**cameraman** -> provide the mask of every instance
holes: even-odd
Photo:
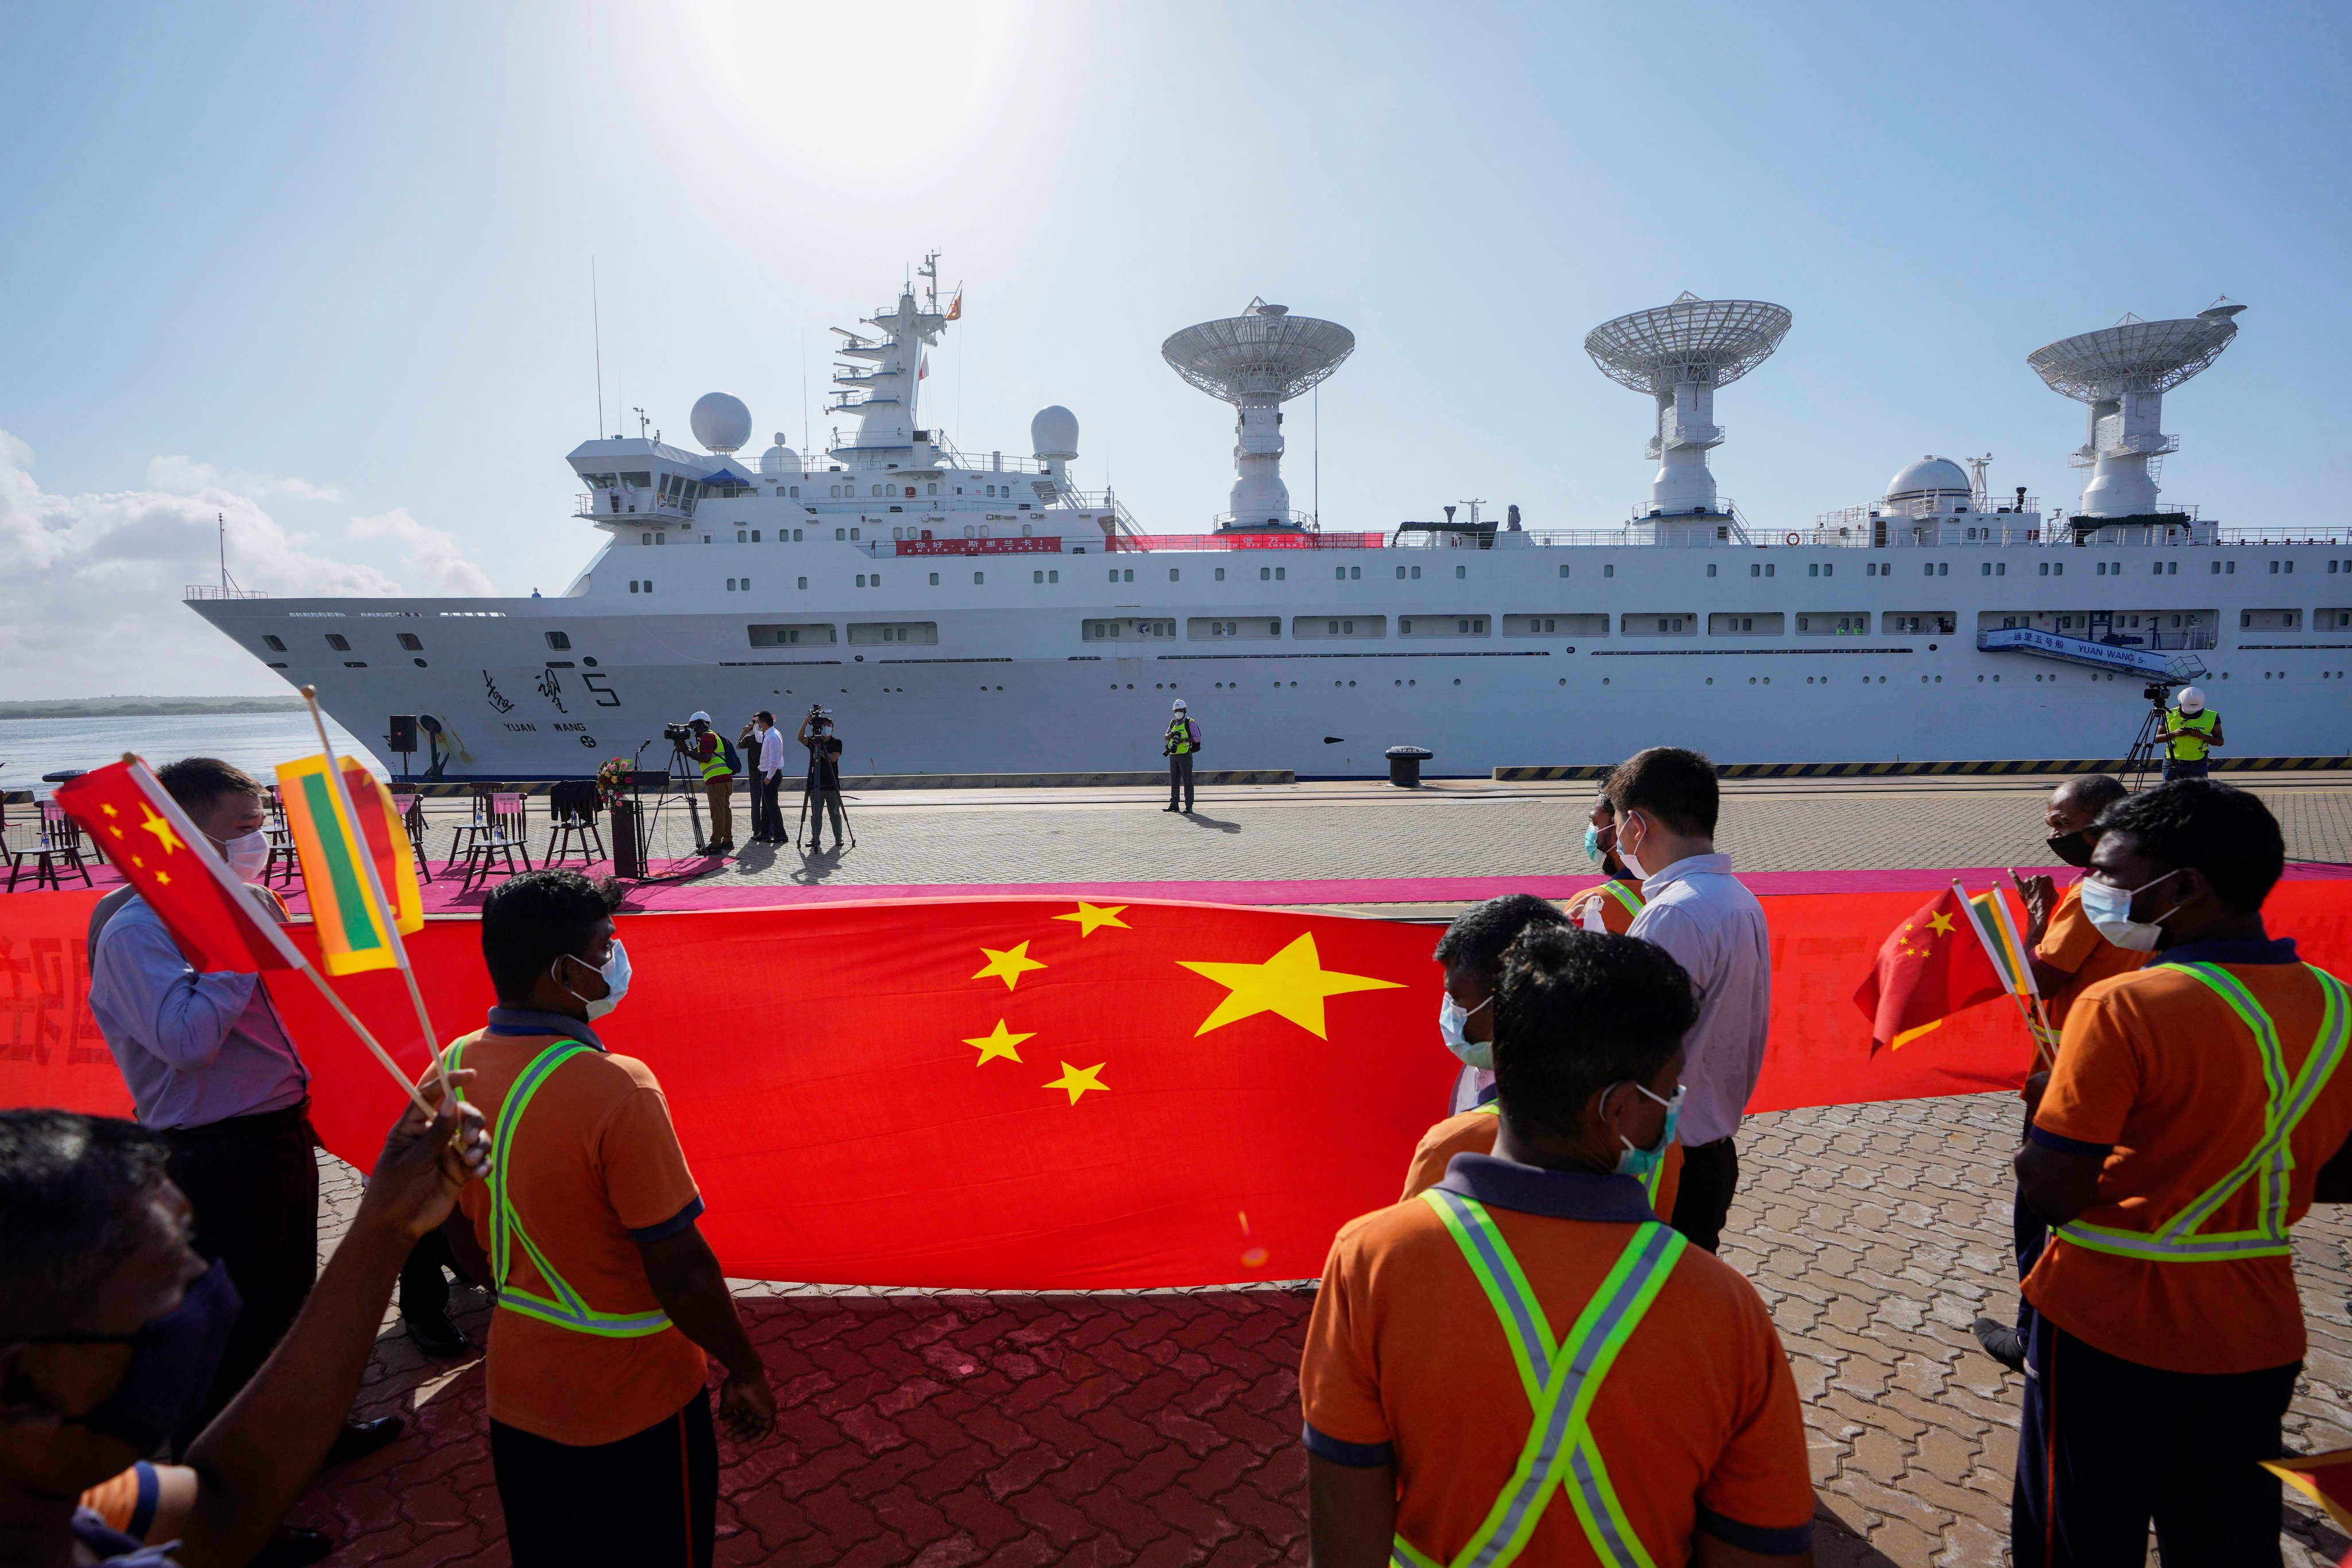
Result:
[[[713,731],[708,711],[696,711],[688,721],[692,738],[687,748],[698,767],[705,786],[711,819],[709,842],[698,847],[698,854],[719,855],[733,849],[731,800],[734,784],[733,753],[721,736]]]
[[[811,825],[811,848],[820,849],[825,812],[829,808],[835,836],[835,852],[841,850],[846,838],[838,771],[844,743],[832,731],[832,716],[814,703],[800,726],[796,739],[809,750],[809,765],[805,787],[805,801]]]

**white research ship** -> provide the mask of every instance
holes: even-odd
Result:
[[[812,701],[836,710],[852,774],[1078,773],[1156,767],[1171,697],[1184,696],[1205,732],[1204,766],[1375,777],[1391,743],[1428,747],[1433,775],[1485,775],[1498,765],[1609,763],[1649,743],[1684,743],[1728,764],[1976,761],[2121,755],[2147,710],[2145,682],[2196,679],[2225,717],[2229,757],[2325,757],[2351,752],[2352,529],[2228,527],[2157,498],[2162,394],[2211,363],[2238,329],[2228,301],[2184,321],[2124,322],[2047,346],[2029,360],[2053,389],[2090,405],[2089,437],[2071,460],[2092,473],[2078,510],[2051,514],[1935,456],[1905,465],[1879,501],[1794,524],[1764,526],[1718,497],[1706,454],[1723,440],[1713,396],[1770,353],[1790,323],[1780,306],[1691,298],[1606,322],[1585,343],[1602,372],[1655,401],[1653,494],[1622,526],[1547,531],[1479,515],[1334,532],[1291,510],[1280,477],[1281,404],[1330,373],[1354,347],[1347,330],[1266,305],[1171,336],[1162,352],[1181,375],[1239,407],[1233,507],[1206,534],[1146,533],[1110,493],[1076,488],[1077,421],[1057,405],[1032,420],[1033,458],[964,454],[919,418],[924,351],[960,313],[938,300],[935,258],[889,308],[842,335],[834,410],[856,425],[817,458],[776,444],[747,464],[750,411],[723,393],[695,405],[696,452],[640,436],[587,441],[568,457],[585,489],[574,514],[605,536],[588,566],[556,597],[286,599],[192,587],[190,606],[364,737],[383,737],[394,713],[424,718],[414,776],[456,781],[578,776],[661,735],[663,724],[708,709],[729,732],[761,707],[791,729]]]

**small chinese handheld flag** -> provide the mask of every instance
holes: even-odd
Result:
[[[60,807],[96,838],[110,859],[159,916],[199,971],[256,972],[302,967],[302,960],[246,886],[236,879],[144,763],[136,760],[109,764],[60,784],[55,795]]]
[[[359,763],[345,759],[342,770],[357,823],[345,815],[342,796],[334,787],[324,754],[278,765],[277,772],[287,822],[304,871],[325,967],[330,974],[341,975],[400,966],[403,954],[397,934],[422,929],[422,908],[406,834],[396,820],[388,790]],[[371,894],[363,856],[373,860],[377,880],[392,905],[388,919]]]
[[[1948,889],[1906,921],[1882,943],[1874,970],[1855,994],[1855,1005],[1872,1019],[1874,1051],[1882,1046],[1895,1049],[1939,1026],[1950,1015],[2009,992],[1956,892]]]
[[[2352,1533],[2352,1449],[2338,1449],[2313,1455],[2294,1457],[2260,1463],[2324,1509],[2336,1527]]]

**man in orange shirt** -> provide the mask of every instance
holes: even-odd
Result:
[[[1589,816],[1584,840],[1587,856],[1609,879],[1570,902],[1567,912],[1570,921],[1584,930],[1626,932],[1644,905],[1640,879],[1634,877],[1616,856],[1616,820],[1613,802],[1604,794],[1597,797]]]
[[[2280,1455],[2280,1429],[2306,1345],[2288,1231],[2314,1202],[2351,1198],[2352,1074],[2336,1070],[2347,1050],[2347,993],[2335,978],[2297,961],[2294,942],[2268,938],[2260,908],[2284,867],[2282,833],[2257,797],[2224,784],[2178,781],[2116,804],[2104,813],[2080,904],[2107,942],[2158,955],[2151,966],[2090,985],[2071,1008],[2057,1060],[2014,1165],[2025,1200],[2054,1233],[2023,1285],[2033,1308],[2011,1535],[2016,1568],[2141,1563],[2151,1518],[2167,1563],[2248,1564],[2278,1563],[2281,1489],[2258,1462]]]
[[[2081,910],[2078,884],[2057,893],[2052,878],[2039,875],[2014,879],[2029,915],[2025,943],[2037,990],[2044,999],[2053,1033],[2041,1052],[2044,1064],[2054,1056],[2058,1035],[2074,1001],[2092,983],[2140,968],[2147,954],[2107,942]],[[2095,773],[2067,780],[2053,790],[2045,805],[2048,847],[2063,864],[2086,868],[2096,840],[2098,814],[2129,795],[2119,779]],[[2032,1307],[2021,1295],[2015,1326],[1984,1316],[1977,1319],[1971,1329],[1987,1353],[2014,1371],[2021,1371]],[[2029,1273],[2045,1244],[2047,1228],[2019,1194],[2012,1203],[2012,1231],[2020,1280]]]
[[[1495,1155],[1460,1154],[1434,1189],[1349,1223],[1336,1237],[1308,1330],[1300,1378],[1308,1451],[1311,1553],[1319,1568],[1518,1559],[1528,1563],[1810,1564],[1812,1500],[1799,1405],[1786,1358],[1761,1300],[1739,1274],[1660,1223],[1632,1178],[1661,1155],[1680,1092],[1683,1037],[1696,1012],[1688,975],[1659,947],[1627,937],[1538,925],[1517,939],[1501,973],[1496,1048],[1500,1109]]]
[[[1530,924],[1561,925],[1565,917],[1552,902],[1533,894],[1511,894],[1469,906],[1449,924],[1432,954],[1446,976],[1439,1021],[1441,1038],[1464,1066],[1456,1078],[1449,1109],[1457,1115],[1493,1100],[1492,1042],[1494,1035],[1493,998],[1506,949]]]
[[[611,917],[613,889],[567,869],[538,869],[502,883],[482,907],[483,955],[499,998],[484,1030],[452,1044],[444,1059],[478,1074],[467,1094],[490,1121],[498,1157],[490,1181],[467,1191],[462,1208],[472,1227],[450,1231],[453,1245],[499,1292],[486,1355],[491,1456],[516,1568],[599,1562],[709,1568],[714,1551],[717,1459],[705,1352],[725,1366],[719,1412],[740,1436],[763,1433],[774,1421],[774,1396],[697,1220],[703,1208],[654,1074],[643,1062],[607,1052],[589,1022],[617,1005],[628,986],[628,964]]]

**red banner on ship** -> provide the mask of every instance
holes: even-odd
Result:
[[[704,1226],[730,1275],[821,1282],[1013,1288],[1127,1289],[1313,1276],[1339,1224],[1392,1200],[1415,1139],[1440,1115],[1454,1064],[1437,1041],[1434,927],[1196,904],[1003,899],[622,916],[634,987],[600,1033],[658,1073],[709,1211]],[[2032,1047],[2013,1008],[1988,1004],[1897,1049],[1873,1053],[1852,994],[1885,934],[1917,905],[1916,892],[1766,897],[1775,972],[1771,1042],[1754,1110],[2009,1089],[2021,1081]],[[38,893],[0,898],[0,1101],[123,1113],[129,1100],[88,1010],[83,932],[94,894]],[[306,986],[273,988],[314,1069],[314,1117],[330,1149],[364,1167],[398,1110],[396,1090]],[[408,944],[444,1038],[476,1028],[491,1000],[473,921],[435,920]],[[2313,963],[2352,973],[2352,880],[2283,883],[2265,912]],[[421,1072],[425,1051],[397,974],[381,971],[333,982],[394,1054]]]

